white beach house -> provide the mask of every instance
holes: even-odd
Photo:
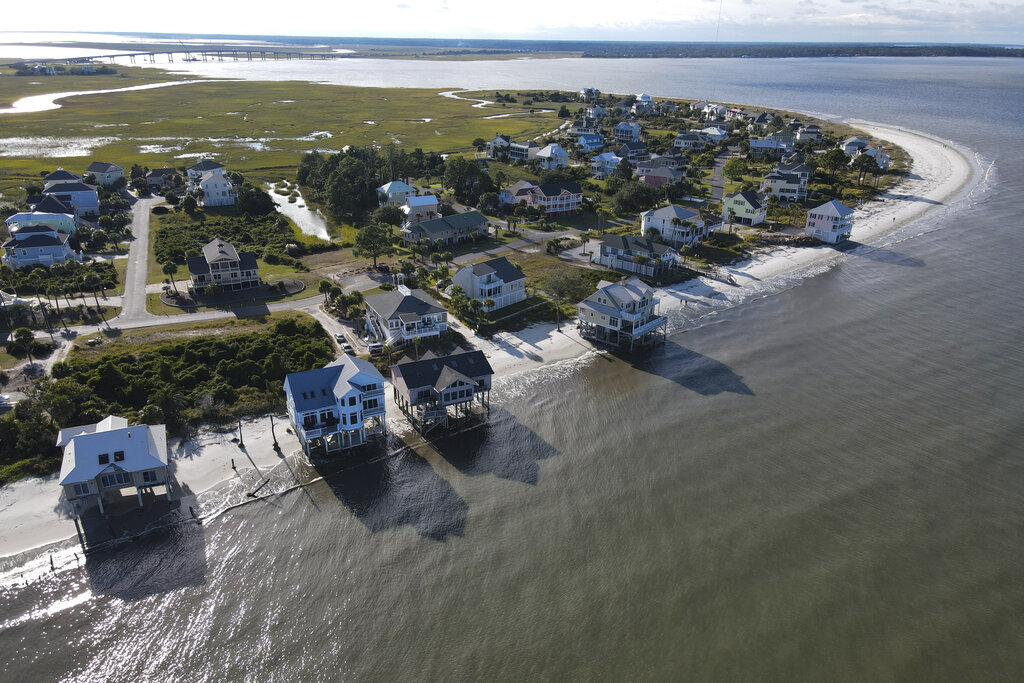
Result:
[[[462,287],[466,297],[484,302],[488,299],[493,300],[494,306],[485,310],[496,310],[526,300],[525,275],[503,256],[486,261],[461,267],[452,279],[452,283]]]
[[[441,332],[447,330],[447,310],[420,288],[411,290],[401,284],[393,291],[367,296],[364,301],[366,309],[366,327],[373,338],[379,343],[401,346],[420,338],[439,336]]]
[[[101,513],[105,514],[104,502],[105,494],[109,505],[113,492],[117,491],[117,499],[122,489],[135,488],[139,506],[143,506],[142,491],[150,491],[157,486],[164,486],[166,497],[170,500],[170,489],[168,485],[166,429],[164,425],[143,425],[129,426],[126,419],[110,415],[99,423],[61,429],[55,445],[64,449],[59,481],[68,500],[77,502],[95,499]]]
[[[582,337],[616,346],[628,346],[631,351],[637,346],[645,346],[664,337],[667,321],[665,317],[658,314],[658,300],[653,295],[655,291],[635,276],[618,282],[600,281],[596,292],[577,305],[579,333]]]
[[[831,244],[835,244],[849,238],[852,230],[854,210],[835,200],[833,200],[808,211],[807,216],[805,234]]]
[[[641,214],[641,234],[648,237],[656,237],[662,241],[675,247],[692,246],[705,240],[715,226],[708,224],[697,211],[675,205],[670,205],[657,209],[646,211]]]

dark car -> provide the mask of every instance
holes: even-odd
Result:
[[[377,270],[381,272],[386,273],[390,272],[390,267],[386,264],[378,264],[376,267]]]

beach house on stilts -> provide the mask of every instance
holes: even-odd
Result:
[[[340,358],[323,368],[287,374],[284,383],[287,410],[296,434],[307,456],[313,452],[331,454],[364,444],[369,438],[384,435],[386,431],[384,378],[371,363],[342,353]]]
[[[579,333],[582,337],[618,347],[628,346],[630,352],[637,346],[643,347],[665,339],[667,319],[658,313],[658,299],[653,296],[653,289],[634,276],[617,282],[600,281],[596,292],[577,305]]]
[[[419,361],[405,360],[391,368],[391,378],[396,403],[412,424],[422,435],[437,427],[449,428],[450,420],[470,416],[475,401],[489,410],[489,394],[493,372],[483,352],[476,350],[438,357],[428,352]]]

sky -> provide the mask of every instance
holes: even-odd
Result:
[[[132,3],[106,9],[78,0],[48,0],[45,13],[30,3],[15,2],[4,8],[0,31],[39,31],[148,32],[208,34],[459,38],[561,39],[576,40],[772,42],[903,42],[1024,44],[1024,0],[703,0],[520,0],[500,2],[493,0],[380,0],[376,2],[345,0],[250,0],[244,3],[209,2],[178,12],[161,3]]]

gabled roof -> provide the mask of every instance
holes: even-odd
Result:
[[[622,152],[628,152],[632,151],[637,152],[646,151],[646,148],[642,142],[636,141],[629,141],[622,144],[619,148],[620,157],[622,156]]]
[[[393,180],[377,188],[377,191],[387,194],[402,192],[402,193],[415,192],[415,188],[400,180]]]
[[[406,203],[410,208],[432,206],[438,206],[438,198],[432,194],[426,194],[428,195],[414,196],[407,197]]]
[[[633,252],[652,253],[658,256],[661,256],[668,252],[676,252],[673,248],[667,245],[655,242],[651,239],[647,237],[642,237],[635,235],[622,235],[606,234],[601,241],[601,245],[611,248]]]
[[[33,211],[43,213],[62,214],[69,215],[74,215],[74,210],[66,205],[66,204],[56,197],[51,195],[44,195],[41,200],[36,203],[32,206]]]
[[[579,136],[578,141],[580,143],[590,143],[603,142],[604,140],[603,136],[599,134],[595,133],[587,133]]]
[[[62,168],[58,168],[57,170],[43,177],[43,182],[62,181],[81,181],[81,176],[67,171]]]
[[[832,200],[824,204],[810,210],[816,213],[823,213],[837,216],[841,218],[853,214],[854,210],[835,200]]]
[[[440,385],[442,389],[459,378],[476,385],[477,379],[493,375],[493,370],[482,351],[476,350],[441,357],[424,358],[418,361],[407,361],[391,367],[392,382],[405,388],[409,391],[424,387],[436,388]],[[444,384],[442,379],[451,380]]]
[[[761,209],[764,205],[764,200],[757,192],[750,190],[733,193],[726,197],[726,201],[738,197],[742,198],[754,211]]]
[[[444,312],[445,310],[441,305],[422,289],[413,289],[408,296],[397,290],[365,297],[365,305],[372,310],[380,317],[387,320],[400,317],[404,314],[410,314],[416,317],[431,314]]]
[[[366,361],[343,353],[341,357],[324,367],[296,373],[290,373],[286,376],[283,388],[286,394],[290,395],[297,411],[303,412],[335,406],[337,397],[343,397],[352,390],[361,391],[364,386],[375,383],[383,384],[384,378],[372,364]]]
[[[801,180],[799,176],[793,173],[784,173],[777,170],[773,170],[764,176],[764,181],[779,180],[785,183],[797,185],[801,184]]]
[[[37,234],[32,234],[27,237],[21,238],[17,235],[4,243],[3,247],[16,246],[19,248],[30,248],[53,247],[64,245],[68,239],[68,235],[61,233]]]
[[[593,157],[592,162],[607,162],[620,163],[622,159],[619,156],[612,152],[605,152],[600,154]]]
[[[137,472],[167,466],[166,430],[164,425],[139,425],[128,427],[127,422],[121,418],[110,416],[97,425],[87,425],[61,430],[58,440],[58,445],[64,444],[64,455],[60,475],[60,485],[89,482],[104,472]],[[108,463],[99,463],[99,454],[108,454]],[[115,461],[114,452],[123,452],[124,460]]]
[[[198,182],[202,185],[212,180],[225,183],[230,183],[230,181],[224,176],[220,174],[213,171],[206,171],[200,178]]]
[[[187,171],[199,173],[199,172],[204,173],[212,170],[225,168],[224,165],[209,159],[204,159],[195,164],[188,169]]]
[[[123,171],[123,169],[115,164],[108,162],[101,162],[97,161],[92,163],[86,168],[86,173],[108,173],[118,171]]]
[[[79,181],[66,181],[56,183],[43,190],[44,194],[54,194],[76,192],[91,192],[96,193],[95,189]]]
[[[466,268],[471,268],[474,275],[478,277],[493,273],[504,282],[508,283],[520,280],[526,278],[523,273],[504,257],[499,257],[484,262],[463,267]]]
[[[799,162],[794,162],[790,163],[783,163],[776,165],[775,170],[784,173],[794,173],[792,174],[806,173],[810,174],[813,170],[810,166]]]
[[[569,182],[551,183],[542,184],[537,187],[544,197],[551,197],[558,196],[564,193],[575,194],[582,194],[582,190],[578,183],[569,180]]]
[[[234,246],[219,238],[215,238],[203,247],[203,256],[208,263],[227,260],[235,261],[239,261],[239,256]]]
[[[598,297],[606,298],[618,307],[623,308],[625,304],[652,297],[654,291],[635,276],[634,276],[618,282],[599,281],[598,290],[585,299],[585,303],[601,305],[597,300]]]
[[[638,128],[643,128],[637,121],[629,120],[620,122],[620,123],[615,126],[615,130],[622,129],[628,129],[632,130]]]
[[[14,234],[20,237],[21,236],[35,234],[56,234],[57,230],[51,226],[43,224],[34,224],[32,225],[26,225],[19,228]]]
[[[146,175],[146,177],[161,177],[173,175],[179,175],[180,172],[174,168],[161,168],[157,169],[150,170]]]
[[[556,143],[551,143],[540,150],[537,154],[538,157],[567,156],[569,155],[561,146]]]
[[[471,211],[433,219],[411,226],[407,229],[412,232],[420,231],[430,234],[440,234],[449,230],[457,230],[474,229],[487,222],[487,218],[477,211]]]
[[[641,219],[646,218],[652,218],[662,220],[669,222],[674,218],[678,218],[682,221],[691,220],[700,216],[697,212],[677,205],[669,205],[656,209],[650,210],[641,214]]]

